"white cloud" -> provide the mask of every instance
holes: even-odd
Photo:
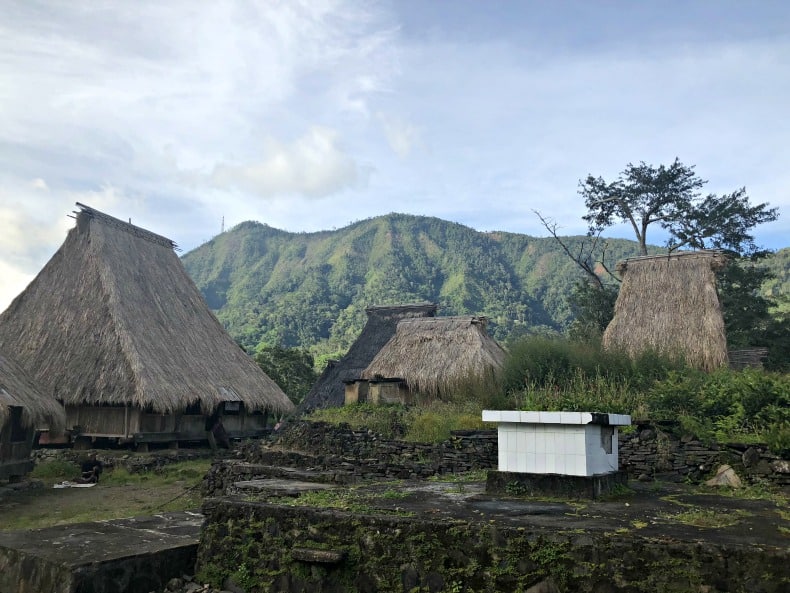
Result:
[[[377,116],[383,128],[385,135],[390,147],[399,157],[404,158],[408,157],[414,148],[420,144],[420,132],[417,126],[405,120],[398,117],[379,112]]]
[[[638,11],[580,6],[543,10],[541,3],[517,3],[506,11],[492,10],[487,3],[467,2],[452,14],[432,3],[383,3],[360,0],[226,1],[209,3],[184,0],[134,2],[73,0],[69,2],[5,2],[0,23],[0,261],[8,279],[33,276],[64,239],[74,201],[80,201],[169,237],[188,250],[227,226],[252,218],[286,230],[318,230],[393,211],[444,217],[481,229],[545,234],[531,211],[535,208],[556,219],[566,232],[584,232],[576,181],[588,173],[614,178],[629,161],[670,162],[676,155],[710,181],[708,190],[721,193],[745,185],[753,200],[781,207],[782,219],[770,226],[771,247],[786,246],[790,227],[786,164],[790,159],[790,71],[786,66],[790,48],[779,17],[789,11],[780,4],[758,7],[724,3],[713,29],[706,9],[690,7],[669,18],[660,3],[642,2]]]
[[[244,165],[218,164],[210,177],[215,186],[241,189],[264,198],[298,195],[313,197],[323,197],[364,182],[364,175],[354,161],[338,145],[336,132],[326,128],[314,127],[305,135],[288,145],[271,138],[265,143],[262,158],[256,162]]]
[[[41,178],[36,178],[29,184],[33,189],[46,192],[50,190],[45,180]]]

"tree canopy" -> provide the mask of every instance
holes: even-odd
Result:
[[[637,165],[629,163],[616,180],[607,183],[603,178],[590,175],[579,183],[579,193],[584,199],[588,212],[582,218],[588,222],[588,235],[593,236],[618,223],[630,224],[643,256],[648,254],[648,229],[656,224],[669,234],[665,247],[672,251],[682,248],[707,249],[720,249],[742,256],[751,256],[759,251],[751,231],[757,225],[777,219],[778,211],[764,203],[752,206],[744,187],[720,196],[713,194],[703,195],[702,189],[707,182],[696,174],[693,166],[684,165],[676,158],[672,164],[655,166],[641,162]]]

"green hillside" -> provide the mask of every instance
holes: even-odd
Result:
[[[214,311],[232,335],[250,350],[261,344],[310,347],[318,356],[344,352],[363,328],[366,306],[426,301],[439,303],[441,315],[478,313],[490,317],[492,334],[499,340],[528,331],[563,331],[572,319],[567,297],[581,274],[552,238],[536,238],[514,233],[483,233],[459,224],[433,218],[399,214],[391,214],[355,223],[339,230],[314,233],[288,233],[257,222],[244,222],[183,256],[184,265]],[[612,262],[638,253],[633,241],[614,239],[608,241],[607,260]],[[784,278],[770,290],[787,290],[790,250],[782,250]],[[568,244],[575,250],[586,237],[567,237]]]

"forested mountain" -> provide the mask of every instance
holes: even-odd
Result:
[[[183,263],[212,308],[232,335],[250,350],[260,344],[309,347],[320,357],[345,351],[364,326],[366,306],[426,301],[439,303],[439,315],[478,314],[490,317],[492,334],[500,340],[529,331],[563,330],[573,317],[567,300],[574,284],[582,275],[553,239],[501,232],[487,233],[435,218],[398,214],[391,214],[354,223],[339,230],[310,233],[289,233],[255,222],[244,222],[184,255]],[[636,242],[612,238],[608,242],[607,263],[637,254]],[[586,237],[566,237],[568,245],[575,250]]]

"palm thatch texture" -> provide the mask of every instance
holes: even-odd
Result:
[[[399,379],[407,384],[410,391],[433,397],[451,396],[454,389],[471,378],[482,379],[493,378],[503,368],[506,355],[504,351],[486,332],[487,318],[474,316],[459,316],[401,320],[398,324],[395,334],[379,352],[360,376],[366,380]]]
[[[687,364],[706,370],[710,370],[727,365],[727,347],[724,323],[716,285],[715,271],[726,264],[726,257],[717,251],[699,251],[628,259],[617,266],[623,281],[615,307],[614,317],[604,333],[603,344],[605,348],[623,350],[633,357],[647,351],[655,351],[672,356],[681,355]]]
[[[345,401],[345,391],[344,382],[357,380],[379,351],[395,333],[397,325],[401,320],[415,318],[431,318],[436,314],[437,306],[431,303],[370,306],[365,311],[368,318],[365,326],[357,339],[343,358],[328,365],[300,406],[301,411],[308,411],[322,408],[343,406]]]
[[[249,411],[289,412],[294,406],[280,388],[241,350],[210,311],[174,251],[174,242],[78,203],[77,222],[58,251],[27,288],[0,317],[0,348],[15,353],[18,361],[51,397],[69,405],[133,405],[167,415],[197,404],[207,414],[223,402],[238,401]]]
[[[34,428],[38,426],[49,426],[50,430],[59,431],[65,427],[66,418],[63,407],[53,399],[42,395],[28,374],[14,361],[0,352],[0,427],[6,422],[10,415],[10,407],[22,407],[22,426],[29,428]]]

